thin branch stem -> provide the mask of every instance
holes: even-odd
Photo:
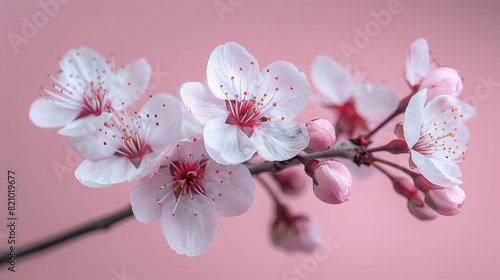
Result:
[[[133,216],[132,208],[129,206],[122,210],[90,222],[49,239],[32,245],[16,253],[16,260],[23,257],[39,252],[92,232],[103,229],[107,229],[113,225],[129,217]],[[314,158],[327,158],[340,157],[353,159],[353,151],[356,147],[348,141],[345,141],[334,144],[330,150],[323,152],[305,155],[303,157],[311,159]],[[255,175],[264,172],[277,172],[293,165],[300,163],[300,161],[296,159],[279,162],[274,161],[270,161],[254,164],[245,164],[251,174]],[[6,250],[0,254],[0,264],[8,263],[9,257]],[[274,197],[276,202],[276,197]]]
[[[397,109],[380,124],[374,129],[366,135],[365,134],[365,139],[369,139],[379,130],[383,127],[394,118],[405,111],[409,101],[413,95],[415,93],[412,93],[406,97],[402,100],[400,102]]]
[[[393,176],[383,168],[377,164],[375,163],[373,163],[372,166],[373,166],[380,171],[390,179],[393,180]]]
[[[127,208],[109,215],[103,218],[98,219],[76,228],[67,232],[34,245],[30,246],[23,250],[19,251],[16,255],[16,260],[20,258],[34,253],[39,252],[56,245],[94,231],[102,229],[107,229],[114,224],[123,220],[128,217],[133,215],[132,209],[129,205]],[[9,261],[9,257],[4,251],[0,257],[0,264]]]
[[[374,156],[374,160],[378,162],[382,163],[397,169],[404,172],[409,175],[411,176],[416,174],[416,173],[408,169],[397,164],[380,158],[375,158]]]
[[[277,206],[281,204],[279,201],[279,200],[274,192],[269,185],[261,176],[262,175],[255,175],[256,180],[259,182],[270,195],[273,199]]]

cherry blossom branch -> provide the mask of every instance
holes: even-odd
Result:
[[[41,242],[29,246],[25,249],[19,251],[16,255],[16,260],[23,257],[39,252],[95,231],[103,229],[107,229],[113,225],[129,217],[133,216],[132,208],[129,206],[122,210],[90,222],[67,232]],[[324,152],[303,155],[303,157],[311,159],[316,158],[331,158],[338,157],[353,159],[358,147],[347,140],[342,142],[337,143],[328,150]],[[274,161],[269,161],[253,164],[245,164],[253,176],[264,172],[277,172],[286,168],[300,163],[300,161],[296,159],[292,159],[290,160],[278,162]],[[1,253],[0,260],[0,265],[9,261],[9,257],[6,251]]]
[[[107,229],[114,224],[123,220],[133,215],[132,209],[129,205],[127,208],[91,222],[72,230],[40,243],[32,245],[23,250],[20,250],[16,255],[16,260],[20,258],[46,249],[56,245],[75,238],[88,233],[98,230],[103,229]],[[9,262],[9,255],[5,252],[3,252],[0,258],[0,264]]]
[[[356,153],[356,151],[359,146],[352,144],[349,140],[345,140],[347,141],[340,142],[332,146],[329,150],[322,152],[307,154],[301,156],[308,159],[323,158],[345,158],[353,160]],[[285,161],[267,161],[262,163],[254,164],[246,164],[247,167],[252,174],[258,174],[264,172],[277,172],[282,170],[288,167],[301,163],[298,159],[292,159]]]

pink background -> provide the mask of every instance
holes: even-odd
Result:
[[[59,11],[15,52],[7,37],[9,31],[20,35],[24,16],[33,22],[33,16],[43,10],[37,1],[1,1],[1,22],[0,27],[2,100],[0,104],[2,143],[1,171],[14,168],[18,178],[18,222],[17,237],[20,247],[126,206],[133,183],[95,190],[81,185],[72,175],[77,163],[68,151],[66,139],[52,130],[39,129],[29,122],[28,109],[43,84],[51,86],[45,74],[57,71],[56,59],[72,48],[86,44],[103,54],[116,53],[118,63],[126,63],[141,56],[145,57],[156,71],[167,73],[152,82],[150,93],[169,92],[174,94],[184,81],[204,81],[207,58],[216,45],[234,40],[246,47],[263,66],[277,60],[289,60],[309,75],[313,59],[320,53],[333,57],[344,63],[349,62],[339,47],[342,42],[354,44],[355,27],[363,28],[374,18],[369,12],[385,9],[390,1],[309,1],[287,0],[280,1],[220,0],[235,6],[219,17],[211,1],[87,1],[69,0],[67,4],[59,4]],[[498,112],[500,86],[480,88],[482,78],[500,82],[499,1],[419,1],[401,0],[402,12],[392,15],[391,22],[370,39],[370,44],[351,57],[353,66],[366,67],[373,81],[385,81],[401,97],[409,91],[402,77],[407,48],[412,41],[422,36],[428,39],[433,55],[442,63],[458,69],[464,80],[463,97],[476,104],[479,114],[470,124],[471,144],[466,161],[461,164],[467,200],[461,215],[454,217],[443,217],[424,223],[413,218],[406,209],[405,200],[394,193],[388,181],[377,172],[368,178],[355,178],[350,202],[338,206],[326,205],[317,200],[309,188],[301,197],[286,200],[296,212],[307,212],[321,223],[323,235],[339,245],[329,257],[305,275],[310,279],[500,279],[500,189],[494,176],[498,174],[497,149],[500,128]],[[302,253],[289,254],[272,246],[268,226],[272,218],[272,202],[261,187],[257,186],[255,203],[247,213],[237,218],[220,218],[216,237],[209,249],[196,258],[176,255],[164,240],[159,222],[147,225],[130,218],[106,232],[95,233],[38,255],[18,261],[16,274],[6,271],[6,266],[1,266],[0,279],[118,279],[123,269],[136,280],[157,279],[280,279],[292,266],[310,262],[314,255]],[[2,179],[0,197],[0,245],[5,249],[6,179]],[[314,117],[332,118],[311,104],[299,119],[304,122]],[[59,182],[52,166],[56,161],[69,169]]]

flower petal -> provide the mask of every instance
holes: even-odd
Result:
[[[110,148],[118,149],[119,145],[114,141],[109,141],[107,135],[103,134],[104,133],[97,131],[93,132],[85,135],[73,137],[68,137],[68,142],[73,149],[86,158],[92,160],[96,160],[106,158],[112,156],[116,151]],[[106,145],[102,144],[107,141]]]
[[[132,181],[139,178],[146,177],[150,178],[161,164],[162,160],[164,159],[166,155],[170,153],[174,146],[172,145],[163,150],[153,150],[152,152],[148,153],[142,157],[140,164],[136,167],[136,171],[134,173],[127,177],[127,181]]]
[[[126,181],[130,177],[135,175],[136,169],[134,165],[125,157],[113,157],[101,160],[93,161],[86,159],[79,165],[75,171],[75,177],[83,184],[89,187],[96,188],[104,187],[119,183]]]
[[[355,101],[354,103],[356,111],[361,117],[367,121],[369,128],[373,129],[395,111],[398,106],[399,101],[392,89],[382,84],[372,84],[368,83],[357,87],[356,88],[360,90],[355,90],[353,96]]]
[[[430,182],[436,185],[444,187],[448,187],[460,184],[463,182],[460,180],[461,174],[460,170],[458,166],[454,161],[446,160],[435,159],[429,158],[417,152],[412,150],[411,153],[411,159],[416,166],[424,177]]]
[[[418,85],[421,81],[427,74],[429,70],[429,65],[430,61],[429,54],[428,42],[424,38],[420,38],[413,42],[410,47],[407,55],[406,66],[406,79],[411,86]]]
[[[91,115],[78,119],[68,124],[57,132],[60,134],[66,136],[73,137],[85,135],[95,131],[100,127],[108,120],[112,117],[112,113],[103,112],[100,116]]]
[[[323,55],[319,55],[313,63],[311,75],[312,80],[322,95],[328,98],[332,103],[324,105],[341,105],[347,102],[351,96],[354,85],[354,81],[349,72],[338,64],[335,60]]]
[[[462,119],[463,121],[467,121],[473,118],[477,115],[477,111],[470,105],[466,102],[461,100],[457,100],[459,111],[460,109],[460,113],[464,113],[462,114],[464,115]]]
[[[114,109],[121,109],[134,103],[146,89],[149,83],[152,71],[151,67],[145,59],[141,58],[134,61],[128,64],[123,68],[119,68],[117,69],[109,88],[110,98],[113,102]]]
[[[62,127],[67,124],[73,121],[80,113],[79,111],[70,109],[64,108],[60,106],[55,103],[44,98],[37,98],[32,104],[29,110],[29,117],[32,123],[41,128],[53,128]]]
[[[456,70],[448,67],[440,67],[428,73],[420,83],[420,88],[428,88],[428,100],[431,100],[436,97],[440,95],[450,95],[456,97],[460,94],[463,88],[462,81],[461,77]]]
[[[132,209],[135,217],[142,223],[150,223],[160,218],[161,211],[161,207],[158,203],[156,198],[162,198],[171,190],[168,188],[159,189],[162,185],[169,183],[168,178],[164,176],[154,176],[150,179],[144,178],[137,182],[132,191],[130,196]]]
[[[148,179],[154,176],[154,172],[158,171],[165,157],[171,154],[174,147],[174,145],[168,147],[164,150],[159,152],[150,153],[145,155],[140,164],[134,177],[129,178],[129,181],[132,181],[136,179],[143,178],[143,177]]]
[[[429,102],[428,102],[423,111],[423,124],[436,122],[436,120],[443,116],[443,111],[449,111],[453,109],[458,108],[458,99],[449,95],[440,95],[435,98]]]
[[[300,125],[290,121],[284,120],[282,121],[270,121],[262,123],[259,128],[255,130],[251,138],[257,143],[257,152],[262,158],[271,161],[279,160],[277,161],[287,160],[293,157],[306,148],[310,140],[305,125]]]
[[[250,159],[257,150],[254,141],[234,125],[227,124],[225,123],[226,117],[210,120],[205,126],[203,136],[205,140],[205,146],[210,156],[217,162],[223,164],[236,164],[244,162]]]
[[[161,209],[161,222],[164,235],[170,247],[179,254],[184,254],[191,257],[198,255],[208,248],[215,236],[217,226],[217,222],[214,209],[208,208],[198,207],[203,209],[195,216],[189,202],[181,200],[175,212],[175,216],[171,214],[175,203],[175,196],[171,196]],[[196,201],[202,201],[200,199]]]
[[[249,209],[254,200],[254,194],[255,188],[253,179],[249,171],[245,166],[240,164],[236,165],[222,165],[210,160],[207,164],[206,169],[206,174],[205,179],[210,182],[213,182],[205,188],[208,197],[214,197],[214,199],[216,214],[224,216],[234,216],[241,215]],[[217,174],[216,170],[220,170]]]
[[[421,132],[422,122],[423,116],[422,116],[427,97],[427,89],[422,89],[413,96],[410,100],[405,112],[405,116],[403,125],[404,129],[404,137],[410,149],[415,145],[420,137]]]
[[[464,154],[461,154],[466,152],[468,148],[468,141],[470,134],[468,129],[466,125],[462,125],[457,128],[454,139],[453,144],[454,145],[450,147],[455,151],[449,153],[445,153],[441,154],[444,156],[448,156],[450,160],[454,160],[455,162],[459,162],[463,161]]]
[[[193,136],[204,133],[203,132],[204,126],[204,124],[200,122],[197,118],[195,118],[193,114],[189,113],[181,99],[180,105],[182,113],[182,126],[181,126],[179,139],[191,138]]]
[[[221,116],[228,115],[228,113],[225,107],[225,102],[217,98],[210,92],[207,93],[203,84],[195,82],[190,82],[182,85],[180,92],[181,98],[186,107],[191,114],[202,123],[204,124],[213,119]]]
[[[98,81],[98,76],[100,76],[102,81],[109,81],[109,77],[111,74],[110,67],[106,59],[94,50],[86,46],[82,46],[77,49],[72,49],[65,54],[59,63],[62,72],[59,74],[58,79],[64,83],[68,83],[73,86],[78,85],[82,80],[87,84],[93,81],[97,83]]]
[[[262,85],[256,97],[257,101],[263,103],[263,108],[269,107],[269,112],[265,115],[273,118],[279,118],[284,117],[291,120],[303,111],[308,102],[311,89],[305,74],[297,69],[294,65],[289,62],[283,61],[279,61],[270,64],[261,73],[262,81]]]
[[[148,138],[148,142],[152,149],[157,149],[162,150],[171,145],[178,140],[182,118],[182,114],[179,102],[174,96],[166,93],[154,95],[142,108],[139,113],[144,118],[149,114],[150,118],[152,119],[151,126],[156,126]]]
[[[215,48],[209,58],[206,72],[207,76],[208,85],[212,92],[220,99],[226,100],[225,92],[227,92],[230,99],[235,99],[236,94],[243,94],[243,91],[250,93],[254,92],[259,81],[259,67],[256,60],[245,48],[234,42],[229,42]]]
[[[401,140],[405,141],[404,134],[404,130],[403,125],[402,123],[398,123],[395,127],[395,128],[394,132],[397,137]]]

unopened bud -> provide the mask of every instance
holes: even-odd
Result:
[[[419,192],[412,197],[412,198],[408,200],[408,208],[412,215],[421,220],[430,220],[434,219],[438,217],[438,214],[430,207],[424,202],[423,194]]]
[[[318,198],[324,202],[331,204],[339,204],[348,200],[349,199],[352,182],[352,176],[348,168],[338,161],[333,159],[321,160],[323,161],[311,160],[306,166],[306,173],[313,178],[313,191]]]
[[[464,203],[466,198],[465,192],[458,186],[451,186],[453,187],[438,188],[429,190],[425,197],[425,202],[433,209],[438,213],[445,216],[451,216],[459,214]]]
[[[324,119],[317,119],[307,122],[306,126],[310,139],[309,144],[304,151],[307,153],[319,152],[328,150],[335,142],[336,139],[335,130],[332,124],[328,121]]]
[[[289,251],[300,251],[311,252],[323,243],[320,230],[318,223],[314,220],[304,216],[293,216],[284,206],[278,205],[278,214],[276,219],[272,225],[272,240],[275,245]]]
[[[456,97],[460,94],[463,88],[462,83],[462,79],[456,70],[448,67],[441,67],[434,70],[424,77],[420,85],[420,89],[427,88],[428,92],[427,101],[431,101],[432,100],[439,95],[450,95]]]

